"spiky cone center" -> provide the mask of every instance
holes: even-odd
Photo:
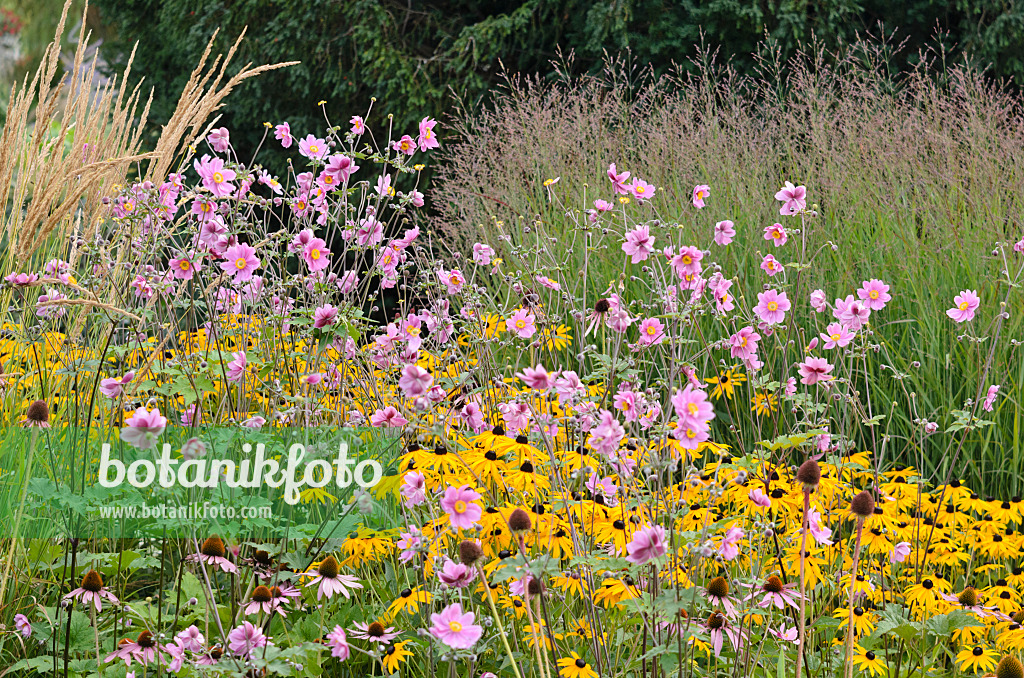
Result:
[[[972,587],[967,587],[958,595],[958,602],[965,607],[975,607],[978,603],[978,596],[976,590]]]
[[[820,483],[821,476],[820,467],[817,461],[812,459],[807,459],[798,469],[796,475],[796,480],[801,483],[805,492],[814,492]]]
[[[203,542],[200,550],[204,556],[225,558],[227,553],[223,542],[218,536],[212,536]]]
[[[544,590],[544,586],[542,581],[536,578],[531,578],[528,583],[527,586],[528,593],[531,595],[541,595]]]
[[[49,418],[49,409],[47,403],[42,400],[36,400],[29,405],[26,411],[26,417],[27,421],[38,424],[47,423]]]
[[[148,630],[143,630],[139,635],[136,642],[140,647],[145,648],[150,648],[155,646],[155,642],[152,635]]]
[[[263,603],[269,602],[273,599],[273,595],[271,591],[268,587],[262,585],[256,587],[252,595],[252,602]]]
[[[323,577],[333,579],[337,577],[339,573],[339,565],[336,559],[332,556],[328,556],[318,565],[318,573]]]
[[[719,612],[713,612],[708,618],[707,623],[707,627],[712,630],[724,628],[726,620],[723,614]]]
[[[1015,657],[1007,655],[1002,658],[997,666],[995,674],[997,678],[1024,678],[1024,666],[1020,660]]]
[[[724,577],[716,577],[709,582],[707,590],[709,595],[718,598],[724,598],[728,596],[729,592],[729,585]]]
[[[257,550],[254,554],[254,560],[259,564],[265,566],[272,564],[272,559],[270,555],[267,551],[263,550]]]
[[[861,518],[866,518],[870,516],[874,513],[875,503],[872,494],[867,490],[863,490],[852,498],[850,505],[850,512]]]
[[[460,543],[459,550],[460,559],[462,563],[468,566],[472,566],[483,556],[483,552],[481,546],[475,542],[470,540],[465,540]]]
[[[1017,611],[1012,617],[1013,621],[1019,624],[1024,624],[1024,610]]]
[[[100,574],[94,570],[89,570],[83,577],[80,587],[89,592],[96,593],[100,592],[102,589],[104,584]]]
[[[368,625],[367,633],[371,636],[376,637],[383,637],[385,633],[385,629],[383,625],[379,621],[375,621]]]
[[[596,302],[594,307],[594,311],[599,314],[603,314],[609,311],[611,306],[610,301],[606,298],[602,298]]]
[[[764,591],[770,593],[780,593],[784,590],[784,585],[781,579],[775,575],[770,575],[765,581],[763,588]]]
[[[283,592],[279,586],[275,586],[270,589],[271,596],[274,598],[278,598],[283,597]]]
[[[524,509],[516,508],[509,517],[509,528],[514,532],[522,532],[529,531],[533,525],[530,517]]]

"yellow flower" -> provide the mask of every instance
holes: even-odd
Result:
[[[387,646],[381,659],[383,665],[389,674],[393,674],[399,669],[401,664],[406,661],[407,657],[412,656],[413,653],[403,648],[411,641],[406,640],[396,643]]]
[[[735,368],[731,368],[704,380],[715,386],[710,395],[716,400],[720,399],[723,394],[728,400],[733,397],[735,385],[746,381],[746,376]]]
[[[965,672],[970,671],[976,674],[980,671],[988,672],[995,668],[998,662],[999,656],[996,652],[989,648],[984,648],[980,646],[975,646],[963,650],[957,654],[956,659],[960,664],[960,669]]]
[[[433,598],[431,592],[405,588],[390,606],[387,612],[394,618],[400,612],[404,610],[411,614],[415,614],[418,610],[419,604],[429,604]]]
[[[856,652],[853,657],[852,662],[863,672],[867,671],[870,676],[882,676],[888,674],[887,665],[883,658],[870,651],[864,651],[858,647]]]
[[[559,668],[559,675],[563,678],[597,678],[598,674],[591,668],[589,664],[574,651],[571,651],[569,657],[561,658],[556,661]]]
[[[775,411],[778,404],[778,400],[776,394],[764,392],[758,392],[751,401],[752,406],[751,410],[755,412],[758,416],[765,416]]]

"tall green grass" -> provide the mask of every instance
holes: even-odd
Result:
[[[550,83],[513,76],[488,110],[461,114],[431,195],[440,212],[434,226],[461,248],[478,241],[498,245],[498,229],[524,240],[527,227],[561,241],[565,270],[583,272],[586,255],[590,298],[595,298],[624,270],[616,234],[588,254],[568,241],[574,223],[596,198],[613,199],[605,170],[612,161],[659,187],[653,206],[634,213],[679,226],[683,242],[712,248],[712,225],[723,218],[735,221],[739,236],[722,261],[725,275],[741,278],[737,296],[752,300],[766,279],[757,266],[770,249],[784,264],[799,260],[799,243],[775,251],[762,237],[762,229],[780,219],[773,195],[786,179],[805,186],[818,217],[806,222],[808,268],[794,307],[808,313],[807,293],[820,286],[831,299],[852,294],[864,279],[881,278],[892,286],[893,303],[873,320],[880,349],[859,378],[875,410],[888,416],[872,437],[857,441],[867,449],[884,445],[886,463],[918,466],[941,483],[954,459],[944,445],[927,440],[923,451],[912,433],[914,418],[936,419],[943,428],[951,422],[949,413],[977,394],[988,343],[978,346],[957,340],[963,329],[944,315],[961,289],[977,289],[983,298],[983,318],[992,319],[1006,290],[998,280],[1003,261],[992,253],[996,242],[1012,243],[1024,236],[1024,129],[1020,97],[990,82],[982,73],[926,55],[917,71],[897,75],[888,66],[889,45],[860,42],[832,55],[813,50],[784,63],[763,53],[758,77],[740,78],[708,54],[696,75],[677,74],[655,79],[623,62],[610,63],[602,77],[564,78]],[[1013,340],[1021,337],[1021,307],[1011,304],[989,380],[1002,385],[994,425],[969,435],[953,474],[994,493],[1021,494],[1021,395],[1024,360]],[[698,213],[689,203],[694,185],[711,184],[709,206]],[[626,279],[625,297],[650,297],[648,289]],[[552,201],[541,182],[558,177]]]

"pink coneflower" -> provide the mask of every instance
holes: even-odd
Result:
[[[719,576],[711,580],[708,584],[705,594],[705,598],[713,605],[721,605],[725,610],[727,615],[732,617],[736,615],[736,608],[733,600],[729,595],[729,585],[727,580],[723,577]]]
[[[780,223],[776,223],[771,226],[764,227],[764,239],[772,242],[775,247],[784,246],[788,239],[788,234],[785,228]]]
[[[245,351],[232,352],[232,360],[227,365],[226,378],[232,382],[237,383],[243,380],[247,370],[248,364],[247,357]]]
[[[998,608],[994,606],[990,607],[982,606],[980,600],[977,590],[972,587],[968,586],[959,594],[955,595],[939,592],[939,595],[948,602],[958,604],[962,609],[976,614],[979,618],[996,617],[1008,619]]]
[[[327,154],[329,149],[325,141],[310,134],[299,142],[299,150],[300,154],[312,160],[317,161],[322,160]]]
[[[877,278],[862,282],[862,287],[857,290],[857,295],[871,311],[878,311],[883,309],[892,297],[888,294],[889,286]]]
[[[237,177],[235,171],[225,167],[224,161],[219,158],[211,159],[209,155],[205,155],[199,160],[194,161],[194,167],[202,180],[204,188],[208,190],[216,197],[228,197],[235,193],[236,187],[230,182]]]
[[[474,580],[476,573],[476,569],[462,563],[458,563],[446,558],[441,570],[438,575],[441,582],[453,588],[461,589],[467,586]]]
[[[720,246],[726,246],[730,244],[736,235],[734,224],[731,220],[724,220],[716,223],[714,231],[714,242]]]
[[[775,194],[775,198],[783,203],[780,209],[780,215],[792,215],[806,208],[806,188],[803,186],[795,186],[790,182],[786,181],[784,187]]]
[[[654,197],[657,188],[638,177],[634,177],[633,181],[628,187],[629,192],[641,203]]]
[[[856,335],[845,327],[839,323],[830,323],[827,327],[825,333],[821,333],[820,337],[824,343],[823,347],[827,350],[846,347],[853,339]]]
[[[419,133],[417,139],[419,150],[424,152],[439,147],[439,143],[434,132],[434,128],[437,124],[436,120],[425,117],[419,122]]]
[[[752,590],[743,600],[751,600],[761,595],[761,600],[757,603],[758,607],[765,608],[773,605],[780,610],[784,610],[786,605],[790,605],[795,609],[799,609],[799,602],[800,596],[799,592],[793,590],[797,584],[783,584],[782,580],[776,575],[770,575],[760,586],[753,584],[746,585]]]
[[[768,253],[764,258],[760,266],[760,268],[766,272],[769,277],[773,277],[777,274],[782,271],[782,266],[774,256]]]
[[[102,601],[105,599],[115,605],[119,603],[118,599],[105,587],[101,576],[96,570],[89,570],[83,577],[80,586],[64,596],[62,600],[77,599],[86,605],[92,604],[98,613],[102,608]]]
[[[824,358],[812,357],[808,356],[804,362],[799,363],[799,373],[801,376],[801,383],[808,385],[813,385],[820,382],[829,382],[832,378],[830,374],[834,367]]]
[[[833,314],[834,317],[851,330],[856,331],[860,329],[868,321],[871,311],[869,307],[863,302],[853,297],[853,295],[848,295],[844,300],[836,299]]]
[[[785,292],[779,292],[773,289],[770,289],[764,292],[758,293],[758,303],[753,309],[754,313],[765,323],[768,325],[778,324],[784,321],[786,311],[790,310],[791,304],[787,297]]]
[[[475,616],[471,611],[464,614],[460,603],[454,603],[441,611],[431,615],[431,621],[433,625],[430,629],[430,633],[444,644],[454,649],[469,649],[482,637],[484,627],[474,624]]]
[[[525,339],[531,338],[536,332],[535,316],[525,309],[519,309],[508,319],[505,322],[507,330],[514,333],[519,337]]]
[[[255,256],[256,250],[248,244],[238,243],[228,248],[224,254],[225,261],[221,262],[220,267],[238,282],[243,282],[251,279],[255,271],[261,264],[260,259]]]
[[[407,365],[402,369],[402,374],[398,384],[406,397],[413,398],[421,396],[427,393],[433,383],[433,378],[427,370],[416,365]]]
[[[980,305],[980,298],[975,290],[963,290],[954,299],[955,307],[946,311],[946,315],[958,323],[971,321]]]
[[[144,629],[134,641],[127,639],[123,639],[119,642],[117,650],[110,654],[104,659],[104,664],[122,658],[129,667],[133,659],[145,666],[156,661],[158,651],[163,649],[157,642],[150,631]]]
[[[351,598],[349,589],[362,589],[363,585],[359,583],[357,577],[350,575],[339,574],[339,564],[333,556],[329,555],[317,565],[316,574],[305,587],[317,586],[317,600],[325,597],[329,599],[339,593],[346,598]]]
[[[724,642],[725,637],[728,637],[733,647],[737,652],[741,649],[744,638],[744,632],[731,626],[730,622],[722,612],[716,611],[711,613],[706,623],[706,625],[716,658],[720,657]]]
[[[202,543],[199,553],[188,554],[185,559],[191,562],[201,562],[213,566],[219,567],[222,571],[230,573],[238,573],[237,567],[227,559],[227,551],[222,540],[216,536],[211,536]]]
[[[121,440],[139,449],[150,449],[156,445],[157,437],[162,434],[167,424],[167,419],[162,416],[158,408],[149,411],[144,407],[139,407],[130,418],[125,420],[125,427],[121,428],[120,436]]]
[[[661,344],[667,337],[664,326],[658,318],[647,318],[639,323],[639,334],[638,345],[643,346],[653,346]]]
[[[371,424],[376,427],[402,427],[410,422],[402,416],[394,406],[388,406],[384,408],[376,410],[370,417]]]
[[[625,233],[625,241],[621,246],[622,251],[627,255],[631,257],[631,263],[635,264],[646,260],[654,250],[654,245],[655,237],[650,235],[649,226],[643,225]]]
[[[746,360],[756,357],[758,347],[758,343],[761,337],[752,327],[748,326],[743,328],[729,337],[730,351],[731,357]]]
[[[626,171],[627,172],[618,173],[615,163],[609,165],[607,172],[609,180],[613,183],[613,188],[616,194],[624,195],[630,193],[630,189],[625,183],[630,177],[630,172]]]
[[[260,585],[253,590],[250,601],[244,608],[244,614],[249,615],[256,614],[260,612],[267,614],[273,612],[276,606],[270,589],[266,586]]]
[[[262,631],[260,627],[253,625],[250,621],[245,621],[239,626],[230,631],[228,635],[228,647],[231,652],[239,656],[250,656],[253,651],[268,644],[268,639]]]
[[[275,126],[275,139],[279,140],[283,148],[289,148],[293,142],[293,138],[291,134],[289,122],[284,122]]]
[[[380,621],[375,621],[368,624],[361,622],[354,623],[355,629],[351,632],[353,638],[377,643],[383,645],[387,644],[400,635],[399,633],[395,632],[394,627],[385,627]]]
[[[99,389],[100,393],[106,397],[112,399],[118,398],[123,392],[123,387],[132,381],[134,377],[134,372],[127,372],[124,376],[120,377],[105,378],[100,382]]]
[[[666,530],[661,525],[645,525],[635,532],[631,541],[626,545],[627,555],[626,560],[637,565],[642,565],[667,553],[668,543]]]
[[[990,385],[987,391],[985,399],[982,406],[983,410],[989,412],[993,411],[994,403],[998,392],[1000,388],[1000,385]]]
[[[477,502],[482,496],[467,485],[459,487],[449,486],[440,502],[441,507],[449,516],[452,526],[458,529],[469,529],[482,517],[482,509]]]

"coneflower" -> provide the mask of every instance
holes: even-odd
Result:
[[[87,605],[91,603],[97,612],[101,611],[103,598],[114,604],[120,602],[112,593],[105,588],[101,575],[96,570],[89,570],[83,577],[79,587],[64,596],[64,600],[73,599],[78,599]]]
[[[1001,659],[996,668],[996,678],[1024,678],[1024,666],[1018,658],[1007,655]]]
[[[199,552],[187,556],[186,560],[193,562],[200,562],[216,566],[225,572],[237,574],[237,567],[227,559],[227,550],[223,542],[220,537],[213,535],[205,540],[200,547]]]
[[[50,428],[49,417],[49,408],[46,402],[42,400],[36,400],[27,407],[24,424],[29,427]]]

